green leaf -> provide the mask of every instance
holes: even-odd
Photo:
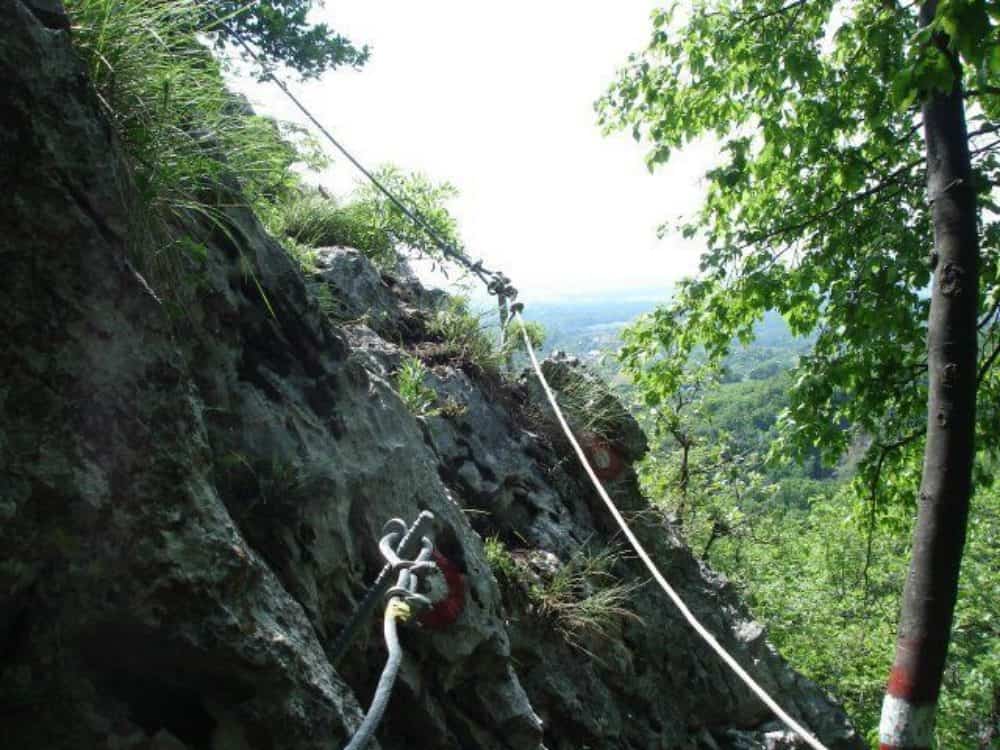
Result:
[[[995,78],[1000,78],[1000,45],[996,44],[990,47],[987,59],[989,74]]]
[[[891,98],[893,106],[897,112],[902,112],[908,110],[915,102],[918,96],[919,92],[914,80],[914,72],[912,68],[906,67],[901,70],[892,80]]]
[[[204,262],[207,260],[209,251],[205,244],[194,240],[188,236],[183,236],[177,240],[177,244],[185,253],[198,262]]]

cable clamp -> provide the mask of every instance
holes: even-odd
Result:
[[[509,280],[500,273],[496,273],[491,281],[487,285],[487,290],[489,294],[494,296],[506,294],[506,289],[509,284]]]
[[[417,592],[420,581],[419,575],[438,568],[431,558],[434,550],[432,541],[427,536],[421,537],[421,549],[414,561],[402,559],[395,552],[399,542],[406,530],[406,524],[400,519],[392,519],[384,527],[385,532],[379,543],[379,548],[386,561],[397,575],[397,583],[386,591],[385,596],[392,602],[395,597],[403,601],[412,609],[424,609],[432,606],[429,598]]]

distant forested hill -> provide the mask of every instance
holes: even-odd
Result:
[[[553,302],[533,303],[526,311],[526,317],[542,324],[546,330],[545,352],[561,350],[592,363],[605,354],[613,353],[620,346],[620,335],[623,328],[641,314],[649,312],[669,297],[668,293],[657,297],[646,294],[635,298],[608,296]],[[806,348],[808,340],[794,338],[783,319],[776,313],[768,313],[756,328],[756,341],[745,347],[736,348],[727,363],[727,381],[760,380],[769,378],[794,365],[796,359]]]
[[[546,349],[550,351],[559,349],[586,359],[595,357],[602,352],[616,349],[619,344],[619,335],[623,327],[640,315],[653,309],[656,303],[650,299],[624,299],[606,298],[532,304],[526,312],[526,316],[542,324],[546,331]]]

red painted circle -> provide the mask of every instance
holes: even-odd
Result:
[[[620,453],[606,441],[592,435],[586,441],[585,452],[597,476],[603,480],[613,480],[619,477],[625,467],[625,463]]]
[[[433,607],[419,614],[416,619],[425,626],[434,629],[442,629],[452,624],[459,617],[465,606],[465,577],[457,566],[437,551],[433,551],[433,559],[444,576],[448,590],[448,595]]]

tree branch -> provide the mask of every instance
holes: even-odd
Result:
[[[704,17],[725,16],[735,23],[732,30],[734,31],[744,25],[755,23],[786,13],[786,12],[806,5],[808,0],[793,0],[782,7],[750,15],[735,13],[725,13],[721,11],[708,12],[704,14]]]
[[[1000,300],[998,300],[989,311],[979,322],[976,328],[981,331],[997,313],[1000,308]]]
[[[816,213],[798,222],[773,229],[755,237],[749,239],[736,249],[738,253],[748,248],[779,236],[804,229],[820,221],[828,218],[856,203],[860,202],[900,183],[901,178],[911,170],[925,161],[923,158],[913,161],[894,171],[885,180],[874,186],[842,200],[832,207]]]
[[[1000,87],[987,85],[977,89],[971,89],[964,92],[965,98],[980,96],[995,96],[1000,95]]]
[[[984,361],[979,370],[977,376],[977,387],[981,384],[985,376],[1000,355],[1000,344],[998,344],[988,358]]]
[[[1000,146],[1000,139],[997,140],[978,148],[970,150],[970,157],[979,155],[980,154],[994,149],[998,146]]]
[[[870,590],[869,570],[871,565],[875,528],[877,524],[877,504],[878,488],[884,463],[889,454],[893,451],[903,447],[918,438],[923,432],[918,430],[906,435],[891,443],[878,444],[879,454],[874,473],[869,484],[869,498],[870,510],[867,536],[865,560],[862,572],[863,588],[863,598],[867,603]]]

